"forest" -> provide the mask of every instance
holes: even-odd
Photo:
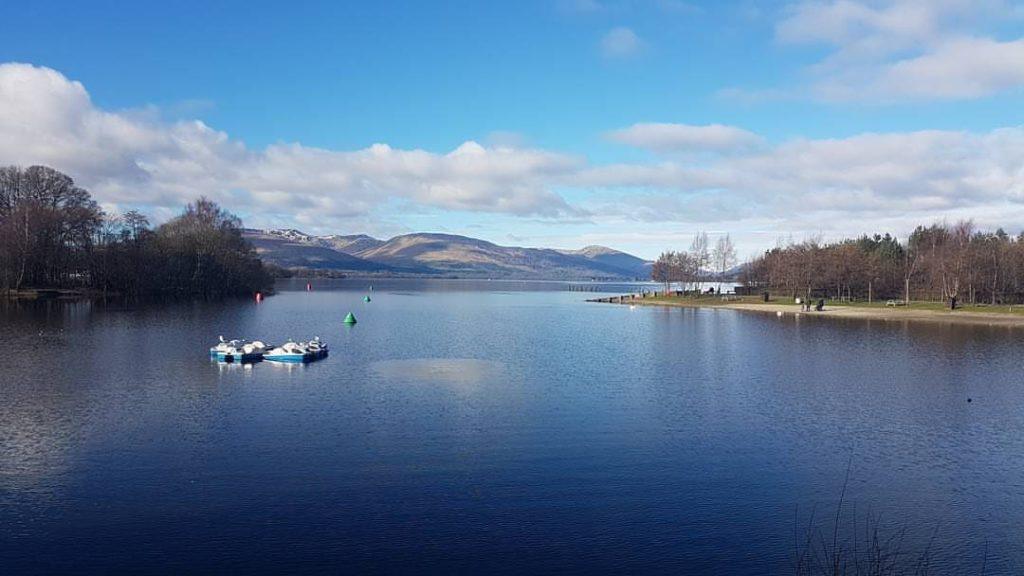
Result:
[[[903,243],[889,233],[829,242],[812,239],[799,242],[783,242],[741,266],[735,279],[752,290],[790,297],[826,298],[843,301],[864,301],[887,300],[905,304],[913,300],[943,302],[952,309],[963,304],[1016,304],[1024,301],[1024,234],[1013,237],[1003,230],[987,231],[977,229],[971,220],[952,223],[940,222],[927,226],[918,226]],[[675,252],[666,252],[655,265],[653,280],[695,287],[713,275],[707,268],[696,268],[693,248],[681,259]]]
[[[251,294],[271,287],[273,278],[241,234],[242,221],[211,201],[202,197],[188,205],[180,215],[154,228],[146,217],[135,210],[118,215],[106,214],[86,190],[76,185],[69,176],[46,166],[19,167],[0,167],[0,289],[6,295],[30,289],[71,289],[135,297],[161,295],[216,296]]]

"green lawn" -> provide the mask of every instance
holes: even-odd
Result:
[[[728,300],[723,300],[720,295],[682,296],[660,296],[650,297],[641,300],[648,303],[661,303],[692,306],[719,306],[737,303],[752,304],[764,304],[762,296],[730,296]],[[895,307],[886,306],[887,300],[876,300],[872,302],[862,301],[845,302],[836,300],[826,300],[826,307],[891,308],[898,310],[920,310],[943,311],[948,309],[945,303],[936,301],[911,301],[909,306],[900,305]],[[957,312],[968,312],[1024,315],[1024,305],[976,305],[962,304],[957,307]],[[795,307],[799,306],[789,297],[773,296],[769,302],[771,304],[790,304]]]
[[[1019,314],[1024,315],[1024,305],[980,305],[958,304],[957,312],[997,313],[1002,314]],[[946,303],[935,301],[911,301],[909,306],[898,305],[897,309],[928,310],[940,311],[948,310]],[[886,300],[869,302],[864,301],[844,302],[832,300],[827,300],[826,305],[832,307],[857,307],[886,308]]]

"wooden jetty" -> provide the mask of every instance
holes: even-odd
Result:
[[[643,292],[614,296],[604,297],[600,298],[588,299],[587,302],[607,303],[627,304],[634,301],[657,297],[660,294],[664,295],[665,294],[654,291],[650,292],[644,291]]]

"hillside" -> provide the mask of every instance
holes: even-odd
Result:
[[[259,256],[265,261],[286,268],[298,268],[366,272],[389,272],[393,269],[386,265],[369,261],[335,249],[315,237],[309,236],[295,230],[280,230],[266,231],[247,229],[242,234],[255,248]]]
[[[541,279],[619,279],[648,278],[649,263],[637,257],[609,248],[592,246],[576,251],[501,246],[484,240],[448,234],[418,233],[398,236],[385,241],[362,235],[311,236],[295,230],[278,230],[264,231],[246,230],[246,236],[253,242],[264,259],[284,267],[297,267],[359,272],[385,272],[470,277]]]
[[[361,234],[359,235],[334,235],[319,237],[320,243],[336,250],[355,255],[361,252],[375,248],[385,243],[385,241]]]
[[[652,263],[627,253],[603,246],[590,245],[575,251],[561,250],[563,254],[582,256],[596,262],[630,272],[632,276],[643,278],[649,278]]]

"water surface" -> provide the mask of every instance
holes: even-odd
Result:
[[[785,318],[726,310],[670,309],[591,304],[564,285],[493,282],[347,280],[292,284],[259,305],[245,301],[124,306],[89,303],[7,303],[0,313],[0,564],[6,573],[232,571],[299,572],[341,568],[361,572],[788,573],[795,534],[811,517],[829,527],[849,465],[846,518],[873,510],[889,530],[908,529],[907,548],[935,539],[931,573],[978,571],[987,546],[986,574],[1015,573],[1024,568],[1024,434],[1024,390],[1020,360],[1024,333],[1013,329]],[[321,337],[333,346],[329,359],[304,366],[211,364],[205,350],[220,336],[270,339]],[[340,321],[351,310],[360,322],[349,328]],[[372,282],[372,303],[361,302]]]

